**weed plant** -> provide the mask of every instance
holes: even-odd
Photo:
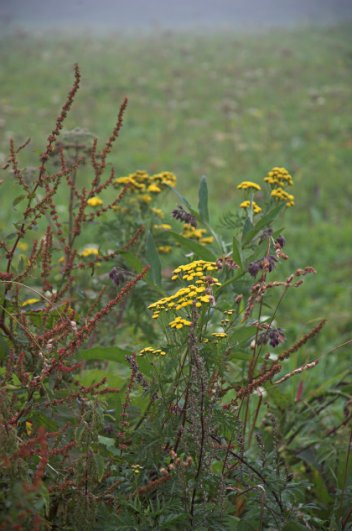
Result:
[[[243,181],[237,186],[241,199],[224,218],[221,232],[210,225],[207,179],[200,180],[198,208],[194,208],[176,189],[176,176],[167,170],[154,174],[134,169],[128,176],[116,176],[107,159],[120,132],[128,101],[123,101],[111,136],[99,150],[97,139],[85,130],[62,131],[80,84],[80,69],[75,66],[75,80],[35,168],[21,168],[19,158],[27,143],[17,147],[12,140],[6,165],[12,184],[22,190],[13,202],[16,218],[14,230],[5,232],[1,240],[1,333],[0,404],[1,529],[72,529],[76,530],[151,529],[285,529],[351,529],[351,385],[348,380],[349,370],[311,389],[301,377],[312,372],[327,352],[316,349],[316,339],[326,321],[320,319],[308,326],[303,337],[290,338],[281,324],[283,299],[293,291],[299,305],[299,288],[316,269],[305,265],[279,280],[278,271],[288,259],[281,224],[287,208],[294,207],[295,196],[290,192],[295,181],[285,168],[275,167],[257,182]],[[167,191],[177,196],[179,206],[167,214],[159,201]],[[57,210],[57,196],[66,197],[67,209]],[[317,351],[306,350],[309,341]]]

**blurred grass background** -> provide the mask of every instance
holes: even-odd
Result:
[[[270,168],[277,165],[287,167],[295,179],[296,206],[285,213],[284,223],[288,254],[291,259],[282,276],[299,266],[312,265],[319,274],[308,279],[298,292],[290,293],[282,307],[282,326],[302,325],[305,330],[309,320],[327,316],[328,324],[320,341],[313,347],[321,349],[316,355],[320,355],[352,337],[351,311],[352,231],[351,214],[352,190],[352,45],[352,25],[340,25],[331,27],[271,30],[260,34],[220,33],[161,32],[142,35],[74,36],[58,32],[35,36],[24,31],[5,36],[0,40],[0,148],[2,160],[6,160],[9,138],[13,137],[18,145],[30,137],[32,143],[20,156],[21,165],[35,165],[71,83],[73,63],[79,62],[82,72],[81,89],[65,125],[66,129],[77,127],[87,128],[103,142],[108,136],[114,124],[119,105],[126,94],[130,99],[123,131],[110,159],[119,176],[140,169],[154,172],[166,169],[176,173],[179,190],[195,204],[199,178],[204,174],[208,178],[212,219],[214,226],[223,213],[237,208],[242,196],[235,186],[244,178],[260,182]],[[12,187],[9,183],[1,191],[6,197],[0,216],[1,226],[7,225],[14,213],[11,205]],[[324,362],[324,370],[328,376],[332,364],[347,364],[350,348],[346,347]],[[170,209],[176,205],[175,199],[170,197]]]

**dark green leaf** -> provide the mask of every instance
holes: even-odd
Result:
[[[15,206],[21,202],[26,196],[25,195],[21,195],[21,196],[16,197],[13,201],[12,205]]]
[[[131,355],[131,351],[117,347],[92,347],[92,348],[85,350],[79,352],[76,357],[79,359],[87,360],[114,361],[119,363],[124,362],[125,355]]]
[[[216,261],[215,255],[208,249],[202,245],[190,239],[184,237],[172,231],[168,231],[167,235],[175,239],[185,250],[193,252],[198,258],[208,261]]]
[[[198,208],[200,216],[201,222],[205,223],[209,221],[208,205],[208,192],[207,181],[205,176],[202,176],[200,181],[199,192],[199,199]]]
[[[233,241],[233,260],[240,266],[240,270],[243,270],[243,261],[242,250],[240,245],[236,238],[234,236]]]

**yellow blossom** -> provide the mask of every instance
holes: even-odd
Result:
[[[160,246],[159,245],[158,250],[160,254],[168,254],[172,251],[172,247],[168,245],[163,245],[165,246]]]
[[[254,214],[257,214],[261,212],[262,210],[262,208],[254,201],[252,201],[252,206]],[[240,208],[246,209],[251,207],[250,206],[251,202],[249,200],[245,200],[247,201],[243,201],[240,205]]]
[[[216,338],[221,339],[227,337],[227,334],[224,332],[215,332],[217,333],[212,333],[211,335]]]
[[[165,214],[162,209],[154,207],[151,207],[150,209],[155,215],[161,219],[163,219],[165,216]]]
[[[168,231],[172,229],[171,225],[169,224],[164,223],[162,224],[156,224],[152,227],[156,230],[161,230]]]
[[[96,256],[99,255],[99,251],[97,247],[87,247],[80,251],[79,255],[82,257]]]
[[[27,250],[29,246],[28,243],[24,242],[25,241],[21,241],[18,243],[18,247],[21,251],[25,251]]]
[[[88,205],[93,207],[102,205],[103,203],[102,199],[97,196],[95,196],[88,199],[87,202]]]
[[[237,187],[237,189],[244,189],[242,190],[252,189],[258,191],[262,190],[261,189],[260,185],[259,185],[256,183],[249,181],[242,181]]]
[[[151,184],[150,186],[149,184],[147,191],[150,192],[156,193],[160,193],[161,191],[160,187],[155,184]]]
[[[271,196],[277,199],[286,202],[286,207],[290,207],[294,206],[294,199],[295,199],[293,195],[288,193],[284,190],[281,188],[277,188],[273,190],[272,189]]]
[[[41,301],[37,298],[31,298],[22,302],[21,306],[24,307],[35,304]]]
[[[290,186],[294,183],[292,177],[287,170],[283,167],[275,167],[269,171],[267,175],[263,180],[272,186],[286,187],[286,185]]]

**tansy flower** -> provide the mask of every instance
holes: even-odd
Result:
[[[290,186],[294,183],[292,177],[287,170],[283,167],[275,167],[269,171],[267,175],[263,180],[272,186],[286,187],[284,186],[288,185]]]
[[[162,210],[162,209],[154,207],[150,207],[152,208],[150,209],[155,215],[161,219],[163,219],[165,217],[165,213]]]
[[[95,256],[99,255],[99,251],[97,247],[85,247],[79,254],[80,256],[85,257],[91,256]]]
[[[36,298],[31,298],[29,299],[28,299],[23,302],[22,302],[21,306],[24,307],[35,304],[36,303],[40,302],[40,299]]]
[[[152,184],[148,187],[147,191],[150,192],[158,193],[162,191],[161,190],[157,184]]]
[[[159,253],[164,254],[168,254],[172,251],[172,247],[168,245],[163,245],[165,246],[159,246],[158,249]]]
[[[143,468],[144,467],[138,464],[133,464],[132,466],[131,464],[132,471],[133,469],[134,474],[139,475],[141,471]]]
[[[244,189],[242,190],[252,189],[258,191],[262,190],[261,189],[260,185],[259,185],[256,183],[249,181],[242,181],[237,187],[237,189]]]
[[[185,326],[189,326],[188,327],[192,325],[192,322],[187,320],[180,317],[176,317],[173,321],[169,322],[169,326],[172,328],[181,329]]]
[[[172,228],[170,224],[162,223],[164,224],[156,224],[152,227],[156,230],[161,230],[168,231]]]
[[[273,190],[272,189],[271,196],[277,199],[286,202],[286,207],[290,207],[294,206],[294,199],[295,199],[293,195],[288,193],[284,190],[281,188],[277,188]]]
[[[224,332],[215,332],[217,333],[212,333],[211,335],[216,338],[221,339],[227,337],[227,334]]]
[[[262,210],[262,208],[254,201],[252,201],[252,205],[253,210],[254,214],[257,214],[261,212]],[[243,201],[240,205],[240,208],[246,209],[250,207],[250,203],[251,203],[249,200],[245,200],[247,201]]]
[[[97,196],[93,196],[95,197],[92,197],[87,200],[87,204],[90,206],[94,207],[102,205],[103,203],[102,199]]]
[[[146,203],[150,203],[152,201],[152,197],[148,194],[144,194],[140,196],[140,201]]]

